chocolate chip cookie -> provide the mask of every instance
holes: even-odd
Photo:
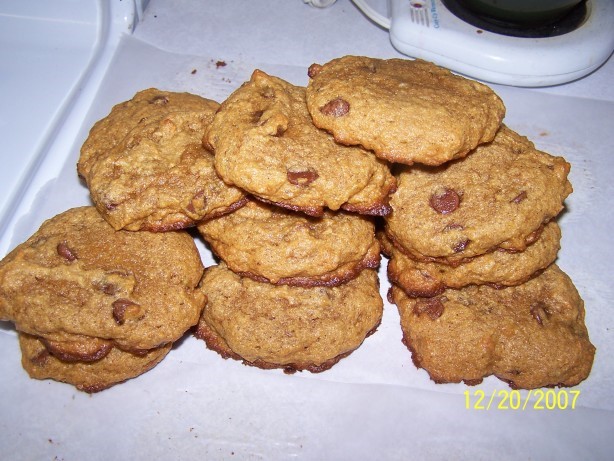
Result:
[[[386,164],[362,148],[341,146],[327,133],[314,127],[305,102],[305,89],[256,69],[250,79],[234,92],[222,103],[204,137],[204,144],[215,152],[215,168],[224,181],[245,190],[261,200],[315,216],[321,216],[325,208],[333,210],[343,209],[363,214],[384,215],[389,212],[388,195],[394,189],[395,181]]]
[[[478,384],[485,377],[493,375],[517,388],[530,389],[549,386],[575,386],[589,376],[596,350],[590,341],[584,321],[585,312],[583,302],[569,277],[553,264],[540,275],[521,285],[497,290],[487,286],[469,286],[458,290],[448,289],[439,296],[428,298],[410,298],[400,288],[393,286],[390,296],[400,312],[404,343],[411,352],[414,364],[428,372],[432,380],[438,383],[458,382],[463,381],[468,384]]]
[[[263,368],[282,368],[288,372],[303,370],[318,372],[328,369],[356,349],[379,324],[382,316],[383,303],[379,293],[379,284],[376,271],[366,268],[354,279],[341,286],[305,288],[259,282],[233,273],[222,263],[206,270],[203,286],[208,295],[208,300],[197,329],[196,336],[204,340],[209,348],[216,351],[226,358],[242,359],[245,364]]]
[[[322,65],[314,64],[309,68],[309,81],[306,92],[307,105],[315,125],[332,133],[337,142],[349,145],[360,145],[375,152],[376,156],[396,163],[438,165],[455,158],[460,158],[482,143],[492,140],[505,114],[504,104],[494,91],[485,85],[453,74],[448,70],[422,60],[390,59],[386,60],[367,57],[345,56]]]
[[[564,199],[573,191],[567,177],[571,166],[563,159],[537,150],[532,142],[504,126],[492,142],[480,146],[467,156],[438,167],[413,166],[404,168],[399,174],[397,190],[391,198],[392,214],[386,218],[386,234],[398,247],[417,260],[435,260],[448,264],[457,265],[470,258],[501,248],[514,251],[521,251],[538,238],[543,226],[562,211]]]
[[[41,338],[50,351],[61,358],[95,359],[116,348],[135,353],[151,350],[176,341],[193,325],[197,323],[205,302],[205,295],[199,285],[204,269],[193,238],[183,230],[163,233],[116,231],[100,216],[94,207],[81,207],[68,210],[45,222],[28,240],[17,247],[0,262],[0,319],[12,321],[18,331]]]
[[[169,344],[137,354],[123,351],[117,348],[110,349],[108,354],[94,361],[84,360],[64,360],[59,358],[49,350],[41,339],[25,333],[18,333],[22,357],[22,365],[31,378],[40,380],[51,379],[73,385],[79,390],[89,393],[99,392],[117,384],[147,372],[165,358],[173,345]]]
[[[116,229],[162,231],[185,228],[203,220],[229,212],[244,204],[245,194],[239,189],[226,185],[215,172],[213,154],[202,146],[201,140],[206,126],[210,123],[219,104],[194,94],[167,92],[149,88],[138,93],[129,101],[116,105],[109,115],[95,124],[81,149],[78,171],[88,185],[92,200],[105,219]]]
[[[322,217],[313,217],[256,201],[250,201],[247,205],[232,213],[199,225],[198,230],[214,251],[234,272],[264,282],[302,286],[329,286],[338,285],[358,275],[363,269],[379,267],[380,247],[375,235],[374,224],[370,217],[342,211],[337,212],[325,211]]]
[[[387,272],[390,281],[404,290],[411,297],[428,297],[440,294],[447,288],[460,288],[473,284],[479,285],[486,284],[496,287],[515,286],[525,282],[554,262],[560,247],[561,231],[556,221],[552,221],[545,226],[539,238],[522,252],[512,252],[501,249],[477,256],[458,266],[453,266],[433,261],[416,261],[395,247],[382,231],[378,235],[385,252],[389,257]]]

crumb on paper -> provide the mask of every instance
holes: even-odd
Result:
[[[211,59],[210,62],[214,63],[215,67],[219,69],[219,68],[227,66],[227,62],[223,60],[220,59],[218,60]]]

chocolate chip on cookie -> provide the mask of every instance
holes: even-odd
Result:
[[[420,166],[404,167],[398,174],[398,187],[391,199],[393,213],[386,217],[386,233],[407,254],[417,260],[434,261],[456,265],[499,248],[511,251],[522,251],[537,239],[545,224],[557,216],[563,208],[564,199],[573,191],[567,177],[571,166],[562,158],[553,156],[539,150],[526,138],[503,125],[492,142],[480,146],[467,156],[436,168]]]
[[[24,368],[34,377],[54,379],[71,383],[89,392],[105,388],[141,373],[162,359],[175,341],[182,337],[189,328],[197,323],[205,302],[205,295],[199,285],[204,269],[193,238],[185,231],[174,231],[162,233],[115,231],[92,206],[70,209],[46,221],[32,237],[18,246],[0,262],[0,319],[12,321],[21,335]]]
[[[584,304],[571,280],[556,265],[551,265],[540,275],[521,285],[500,289],[484,286],[470,286],[458,290],[448,289],[438,298],[410,298],[400,288],[392,286],[392,301],[398,305],[404,342],[411,352],[414,363],[427,371],[433,381],[443,383],[463,381],[467,384],[478,384],[485,377],[493,375],[509,383],[511,387],[527,389],[550,386],[575,386],[590,374],[595,352],[584,323]]]
[[[215,152],[215,166],[218,173],[227,183],[243,189],[262,201],[315,216],[321,216],[324,209],[336,210],[343,209],[363,214],[382,215],[389,213],[389,193],[395,188],[395,182],[387,164],[360,147],[348,147],[337,144],[332,136],[314,126],[305,103],[305,88],[294,85],[256,69],[250,79],[234,92],[222,103],[204,137],[204,144]],[[341,99],[330,103],[325,110],[341,116],[350,108]]]
[[[500,98],[487,86],[451,73],[447,70],[422,60],[382,59],[354,56],[345,56],[321,65],[313,64],[308,70],[309,81],[306,94],[307,105],[315,125],[332,133],[338,142],[348,145],[360,145],[375,152],[377,156],[395,163],[439,165],[455,158],[463,157],[479,144],[492,140],[504,117],[505,108]]]

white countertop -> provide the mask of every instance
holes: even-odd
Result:
[[[299,0],[271,0],[267,1],[235,0],[182,1],[179,8],[176,3],[152,0],[142,21],[135,32],[135,36],[162,49],[177,53],[217,56],[221,59],[257,62],[263,60],[270,63],[305,67],[314,62],[325,62],[331,59],[348,54],[371,56],[384,58],[405,57],[390,44],[388,31],[371,22],[350,0],[338,0],[327,8],[310,7]],[[547,93],[614,101],[614,59],[610,58],[604,66],[585,78],[567,84],[536,90]],[[375,10],[387,13],[387,0],[368,0]],[[179,29],[173,24],[187,24]],[[236,39],[245,36],[246,40]]]
[[[587,325],[598,354],[590,377],[576,388],[581,392],[576,410],[479,410],[466,408],[465,391],[483,390],[487,395],[510,390],[505,384],[491,377],[478,387],[433,384],[423,370],[417,370],[401,340],[397,310],[387,303],[381,327],[362,347],[325,373],[285,375],[280,371],[250,368],[206,350],[202,342],[188,336],[158,367],[136,379],[91,396],[56,382],[30,380],[21,368],[14,329],[0,322],[0,446],[7,459],[230,459],[234,460],[281,459],[397,459],[546,460],[609,459],[614,448],[611,430],[614,425],[614,332],[610,304],[614,296],[611,198],[614,194],[613,128],[614,112],[614,61],[611,57],[599,70],[581,80],[557,87],[532,89],[492,85],[509,108],[505,122],[545,150],[565,157],[573,164],[570,178],[574,188],[561,221],[563,236],[559,265],[572,277],[586,303]],[[0,4],[0,93],[7,103],[0,107],[2,174],[1,255],[32,234],[43,220],[72,206],[90,203],[87,191],[77,178],[75,166],[79,148],[92,124],[119,102],[148,86],[193,92],[221,101],[258,67],[298,84],[307,82],[306,67],[348,54],[387,58],[403,56],[391,46],[387,32],[372,23],[348,0],[339,0],[328,8],[313,8],[298,0],[150,0],[144,13],[129,0],[6,0]],[[386,0],[370,0],[375,7],[385,12]],[[21,26],[41,32],[18,36]],[[16,59],[26,51],[30,66]],[[213,260],[200,246],[206,265]]]

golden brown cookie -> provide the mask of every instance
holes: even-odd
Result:
[[[388,195],[394,189],[395,181],[386,164],[362,148],[339,146],[331,136],[313,125],[305,103],[305,90],[256,69],[250,79],[234,92],[222,103],[204,137],[204,144],[215,151],[215,168],[226,182],[245,190],[264,201],[319,217],[325,207],[334,210],[343,209],[364,214],[383,215],[389,212]]]
[[[377,156],[392,162],[407,164],[420,163],[430,165],[438,165],[455,158],[462,157],[481,143],[489,141],[493,138],[505,114],[505,107],[500,98],[487,86],[454,74],[443,68],[422,60],[390,59],[386,60],[367,57],[345,56],[322,65],[314,64],[309,68],[309,82],[307,88],[307,105],[315,125],[332,133],[338,142],[349,145],[361,145],[374,151]]]
[[[204,269],[193,238],[185,230],[161,233],[116,231],[99,215],[94,207],[82,207],[68,210],[45,222],[33,236],[10,252],[0,263],[0,319],[14,322],[17,330],[42,338],[58,348],[72,354],[84,348],[86,357],[105,347],[105,340],[125,351],[145,351],[176,341],[193,325],[197,323],[205,301],[205,295],[199,285]],[[92,343],[84,345],[84,337],[91,339]],[[74,348],[69,345],[70,341],[78,344]]]
[[[509,383],[511,387],[529,389],[550,386],[574,386],[588,377],[592,366],[595,350],[589,339],[584,320],[584,304],[571,280],[556,265],[552,265],[540,275],[521,285],[497,290],[487,286],[471,286],[458,290],[449,289],[439,296],[430,298],[410,298],[400,288],[393,286],[391,293],[392,301],[398,306],[405,345],[409,348],[415,365],[426,370],[434,382],[443,383],[463,381],[468,384],[477,384],[485,377],[493,375]]]
[[[79,390],[90,393],[98,392],[147,372],[161,361],[170,351],[172,344],[168,344],[141,354],[136,354],[113,348],[108,355],[94,361],[65,361],[50,353],[40,338],[23,333],[18,333],[19,342],[22,354],[22,366],[32,379],[51,379],[73,385]]]
[[[564,200],[573,190],[567,178],[570,166],[563,158],[552,156],[536,149],[532,142],[503,126],[492,142],[481,146],[466,157],[435,168],[418,166],[406,167],[399,175],[398,189],[391,198],[392,214],[386,218],[386,235],[409,255],[418,260],[435,260],[454,265],[498,248],[520,252],[538,238],[543,226],[562,210]]]
[[[512,286],[522,284],[550,265],[556,259],[560,246],[561,231],[556,221],[552,221],[545,226],[539,238],[522,252],[512,252],[501,249],[477,256],[458,266],[453,266],[433,261],[417,261],[406,255],[389,240],[382,231],[378,235],[385,253],[389,256],[387,271],[389,280],[404,290],[411,297],[428,297],[438,295],[447,288],[460,288],[473,284],[479,285],[486,284],[496,287]]]
[[[168,114],[188,112],[202,112],[209,113],[216,110],[218,103],[187,93],[176,93],[160,90],[156,88],[149,88],[136,93],[133,98],[115,105],[107,116],[96,122],[90,131],[90,134],[82,146],[77,166],[79,174],[87,177],[91,168],[98,159],[105,156],[108,150],[116,146],[138,125],[147,125],[152,122],[157,122]]]
[[[193,94],[167,92],[149,88],[138,93],[131,100],[115,106],[109,115],[95,124],[81,149],[78,171],[88,185],[93,202],[106,220],[116,229],[162,231],[185,228],[205,219],[217,216],[233,210],[244,203],[244,192],[226,185],[215,172],[212,153],[203,148],[201,141],[206,126],[211,122],[218,103]]]
[[[375,330],[381,320],[383,303],[379,293],[377,273],[369,268],[363,271],[354,279],[340,286],[307,288],[262,283],[235,274],[223,264],[206,269],[203,286],[208,295],[208,301],[198,326],[196,336],[205,340],[208,347],[218,352],[225,358],[243,360],[246,364],[263,368],[283,368],[288,372],[302,370],[317,372],[326,370],[360,346],[364,339]]]
[[[344,212],[325,211],[322,217],[313,217],[256,201],[250,201],[247,205],[232,213],[199,225],[198,230],[214,251],[233,272],[264,282],[302,286],[332,286],[341,284],[358,275],[363,269],[379,267],[380,247],[375,235],[374,224],[370,217]]]

